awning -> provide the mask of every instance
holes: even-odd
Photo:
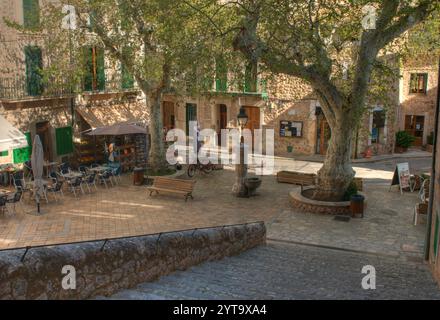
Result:
[[[129,122],[132,123],[140,123],[147,124],[149,117],[147,107],[144,105],[131,104],[133,105],[96,106],[82,106],[75,108],[78,112],[93,129],[101,127],[110,126],[119,123]]]
[[[24,134],[14,127],[2,116],[0,116],[0,152],[27,147],[28,145],[26,137]]]
[[[147,134],[147,129],[138,125],[131,123],[121,123],[113,125],[109,126],[101,127],[95,129],[88,133],[88,135],[97,136],[113,136],[118,135],[141,134]]]

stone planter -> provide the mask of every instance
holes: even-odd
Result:
[[[262,182],[262,181],[260,178],[256,177],[249,177],[245,179],[245,185],[248,191],[248,196],[255,196],[256,194],[256,189],[257,189],[261,186]]]
[[[407,152],[408,148],[399,146],[396,146],[395,148],[395,152],[397,153],[401,153],[399,154],[406,152]]]
[[[351,201],[341,201],[337,202],[314,200],[306,197],[302,195],[301,188],[297,187],[289,193],[289,200],[292,206],[297,209],[303,212],[312,213],[322,214],[337,215],[351,215]],[[365,194],[359,192],[359,194],[365,197]],[[366,202],[364,202],[364,210],[366,206]]]

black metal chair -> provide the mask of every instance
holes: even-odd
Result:
[[[13,206],[13,212],[15,215],[16,211],[16,204],[19,203],[21,204],[21,200],[23,193],[21,190],[17,190],[13,195],[12,197],[7,197],[7,204],[12,204]]]
[[[111,177],[111,172],[109,171],[104,171],[104,172],[99,174],[98,176],[99,180],[100,183],[105,185],[106,188],[108,188],[107,182],[111,182],[110,183],[113,187],[113,183]]]
[[[87,187],[90,193],[91,193],[91,186],[95,186],[94,187],[96,191],[98,190],[96,184],[96,173],[93,173],[85,177],[84,182],[83,182]]]
[[[3,195],[1,196],[0,197],[0,209],[3,214],[5,214],[5,210],[8,211],[9,211],[7,205],[8,196],[7,195]]]
[[[71,191],[74,193],[75,197],[77,197],[77,195],[76,191],[79,190],[80,190],[83,195],[84,193],[84,191],[82,187],[82,178],[74,178],[76,179],[67,180],[67,182]]]
[[[64,182],[65,181],[58,180],[54,180],[54,184],[50,186],[47,187],[47,192],[51,193],[54,195],[55,201],[59,201],[58,200],[57,194],[61,194],[62,198],[64,195],[62,189]]]

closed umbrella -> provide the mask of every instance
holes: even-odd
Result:
[[[44,154],[42,144],[39,136],[36,135],[34,140],[31,158],[32,169],[33,173],[34,181],[34,190],[36,198],[37,204],[37,210],[40,214],[40,199],[43,194],[44,190],[43,182],[42,180],[43,172],[44,158]]]

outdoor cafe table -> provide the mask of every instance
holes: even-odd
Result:
[[[98,167],[94,167],[89,169],[87,169],[96,173],[101,173],[110,169],[112,168],[105,166],[96,166]]]
[[[77,178],[83,177],[83,174],[80,172],[71,171],[62,175],[63,177],[69,180]]]

